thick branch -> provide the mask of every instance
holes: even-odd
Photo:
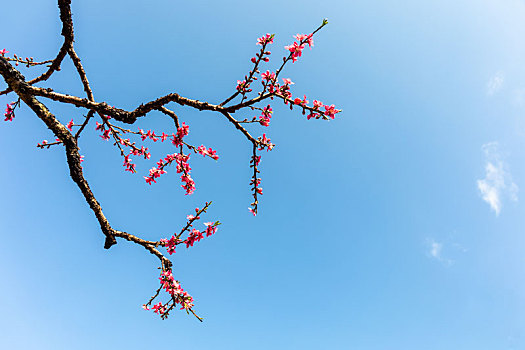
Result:
[[[151,111],[158,109],[166,104],[173,102],[183,106],[189,106],[201,110],[217,111],[221,112],[224,108],[208,103],[183,97],[175,93],[172,93],[141,105],[132,111],[128,111],[110,106],[104,102],[99,103],[91,101],[88,99],[70,95],[57,93],[49,89],[28,86],[30,93],[36,96],[42,96],[57,101],[74,105],[74,106],[86,108],[103,114],[110,115],[115,119],[124,123],[133,124],[137,118],[144,116]]]
[[[8,85],[35,113],[62,142],[66,149],[67,162],[70,170],[70,175],[81,191],[85,199],[97,218],[103,233],[107,236],[104,247],[107,249],[116,244],[116,240],[113,234],[114,232],[103,213],[100,205],[94,196],[88,184],[83,175],[81,164],[81,159],[76,140],[66,127],[60,123],[50,111],[31,94],[31,88],[25,80],[22,74],[13,68],[4,57],[0,57],[0,73],[4,78]]]

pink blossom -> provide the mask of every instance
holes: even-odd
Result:
[[[218,160],[220,156],[216,155],[216,151],[211,149],[210,147],[207,152],[208,156],[215,160]]]
[[[265,126],[269,126],[270,120],[270,118],[265,117],[261,116],[259,120],[260,125]]]
[[[74,124],[73,122],[73,118],[67,125],[67,127],[71,132],[72,130],[72,128]]]
[[[288,99],[292,99],[292,95],[290,91],[289,92],[290,86],[285,84],[285,85],[278,87],[280,86],[277,86],[278,90],[275,94],[280,95],[285,98],[284,100],[286,105],[288,103]]]
[[[189,134],[189,126],[187,125],[183,122],[181,126],[177,129],[177,135],[172,135],[172,143],[177,147],[178,147],[182,146],[183,142],[183,138]]]
[[[295,84],[288,78],[283,78],[283,83],[286,85],[290,85]]]
[[[307,100],[305,95],[304,94],[304,99],[302,100],[299,98],[295,98],[294,102],[297,106],[298,105],[305,107],[308,105],[309,101]]]
[[[296,42],[294,42],[294,43],[288,46],[285,46],[285,50],[286,48],[292,55],[291,54],[292,61],[293,63],[297,61],[297,58],[301,56],[302,55],[302,51],[306,45],[302,44],[301,45]]]
[[[183,137],[188,135],[189,133],[189,126],[182,122],[182,124],[177,130],[178,135],[182,138]]]
[[[190,195],[194,192],[195,188],[195,183],[193,179],[188,175],[185,175],[185,174],[181,176],[181,180],[185,183],[184,184],[180,186],[183,187],[186,191],[186,195]]]
[[[268,70],[267,71],[261,74],[261,78],[269,82],[271,81],[275,81],[276,77],[275,73]]]
[[[100,135],[101,138],[105,140],[109,140],[110,138],[110,131],[111,131],[110,129],[106,129],[106,131],[105,129],[102,135]]]
[[[309,35],[302,34],[298,34],[294,36],[298,41],[307,43],[308,44],[310,48],[314,46],[313,43],[313,34],[307,34]]]
[[[167,251],[170,255],[174,253],[175,253],[176,246],[178,242],[178,239],[174,236],[172,236],[169,240],[167,239],[161,239],[160,242],[162,245],[166,247]]]
[[[10,52],[8,51],[4,48],[3,50],[0,50],[0,53],[3,57],[6,53]]]
[[[217,232],[217,226],[210,222],[207,222],[203,224],[206,226],[206,235],[207,237],[212,235]]]
[[[272,107],[271,109],[270,105],[268,105],[262,109],[262,114],[259,118],[259,123],[264,126],[269,126],[269,125],[273,112]]]
[[[15,116],[13,107],[12,106],[14,103],[10,104],[7,104],[7,106],[5,110],[4,117],[5,115],[5,120],[3,121],[11,121],[13,120]]]
[[[237,86],[236,88],[240,93],[244,94],[253,90],[249,89],[250,83],[245,80],[242,81],[238,80],[237,81]]]
[[[135,167],[135,165],[131,163],[132,159],[128,156],[130,155],[126,155],[125,157],[124,155],[124,161],[123,166],[127,167],[126,168],[125,171],[130,171],[128,172],[134,173],[136,172]]]
[[[261,37],[257,39],[257,45],[264,45],[273,43],[274,35],[272,34],[267,33],[266,35]]]
[[[147,183],[151,185],[151,181],[152,182],[156,183],[156,180],[154,180],[167,172],[164,170],[163,169],[164,164],[163,164],[159,166],[159,168],[154,167],[149,170],[149,175],[148,177],[144,177]],[[162,160],[158,161],[161,162]]]
[[[318,109],[322,107],[323,107],[323,103],[317,100],[315,100],[314,99],[313,104],[314,109]]]
[[[259,150],[264,150],[262,149],[267,148],[267,152],[268,151],[272,150],[275,145],[270,142],[271,141],[268,137],[267,139],[265,132],[259,139]]]
[[[160,302],[157,304],[152,306],[152,308],[156,314],[163,314],[165,311],[165,309],[162,303]]]
[[[208,156],[215,160],[218,160],[219,156],[217,154],[216,156],[216,151],[212,150],[212,148],[206,149],[207,148],[203,145],[202,145],[197,148],[197,152],[204,156]]]
[[[335,117],[335,114],[341,112],[341,110],[337,110],[334,105],[328,106],[326,105],[324,106],[325,110],[325,114],[332,119],[336,118]]]
[[[192,230],[185,242],[187,248],[188,248],[194,244],[195,242],[200,241],[203,237],[203,233],[196,229],[192,229]]]

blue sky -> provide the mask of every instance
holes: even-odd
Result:
[[[1,347],[12,349],[138,349],[158,347],[194,349],[525,349],[525,248],[522,189],[525,185],[525,2],[520,0],[476,1],[332,1],[248,2],[98,1],[72,1],[77,50],[83,61],[97,100],[129,109],[168,92],[217,103],[231,94],[237,82],[249,71],[257,36],[276,33],[269,69],[274,68],[295,34],[313,31],[326,16],[330,22],[315,39],[315,45],[283,74],[294,81],[293,95],[313,97],[344,110],[333,122],[309,120],[277,103],[269,129],[253,128],[255,134],[266,132],[278,146],[261,161],[264,192],[256,219],[249,214],[250,145],[222,118],[214,114],[173,107],[190,127],[189,141],[213,147],[221,157],[218,162],[194,156],[191,162],[197,189],[193,196],[184,196],[175,172],[168,170],[156,186],[146,186],[142,177],[153,164],[139,163],[139,175],[124,174],[118,152],[89,129],[81,141],[86,177],[113,227],[157,240],[179,230],[193,208],[213,199],[207,219],[222,221],[218,234],[172,256],[175,276],[196,299],[196,311],[206,319],[203,324],[179,311],[164,322],[140,307],[157,287],[157,262],[141,248],[122,242],[108,251],[102,249],[103,238],[93,215],[68,175],[62,148],[40,151],[34,145],[53,136],[24,105],[13,122],[0,124],[0,201]],[[37,59],[53,58],[61,43],[58,10],[54,1],[23,1],[6,4],[0,27],[0,48]],[[81,96],[83,91],[70,61],[43,86]],[[64,122],[82,117],[80,110],[48,102],[50,109]],[[172,124],[160,115],[151,114],[136,126],[168,131]],[[163,147],[152,147],[154,161],[169,152]],[[1,96],[3,106],[14,98]]]

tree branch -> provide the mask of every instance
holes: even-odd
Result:
[[[0,73],[4,78],[8,85],[33,111],[46,125],[64,145],[66,149],[67,162],[70,170],[70,175],[81,191],[85,199],[99,222],[102,231],[106,236],[104,248],[108,249],[116,243],[113,231],[108,221],[103,213],[100,205],[94,196],[88,184],[83,175],[81,164],[81,159],[76,140],[66,127],[58,121],[54,115],[40,102],[31,94],[31,88],[25,80],[22,74],[13,68],[4,57],[0,57]]]
[[[69,49],[72,47],[74,41],[73,24],[70,3],[71,5],[71,0],[59,0],[58,5],[60,12],[60,17],[62,24],[62,28],[61,35],[64,36],[64,41],[55,59],[53,59],[51,64],[46,72],[36,78],[35,78],[26,83],[30,85],[47,80],[55,71],[60,70],[60,66]],[[8,87],[5,91],[0,91],[0,95],[4,95],[14,90]]]

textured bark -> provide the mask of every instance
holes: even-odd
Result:
[[[4,78],[8,85],[46,125],[64,145],[66,150],[66,155],[71,177],[81,191],[85,199],[99,222],[102,231],[106,236],[104,247],[107,249],[117,243],[114,235],[114,231],[103,213],[100,205],[94,196],[88,184],[83,175],[81,164],[81,160],[76,140],[66,127],[58,121],[48,108],[34,97],[31,93],[31,88],[25,80],[24,76],[19,72],[13,68],[5,58],[0,56],[0,73]]]

